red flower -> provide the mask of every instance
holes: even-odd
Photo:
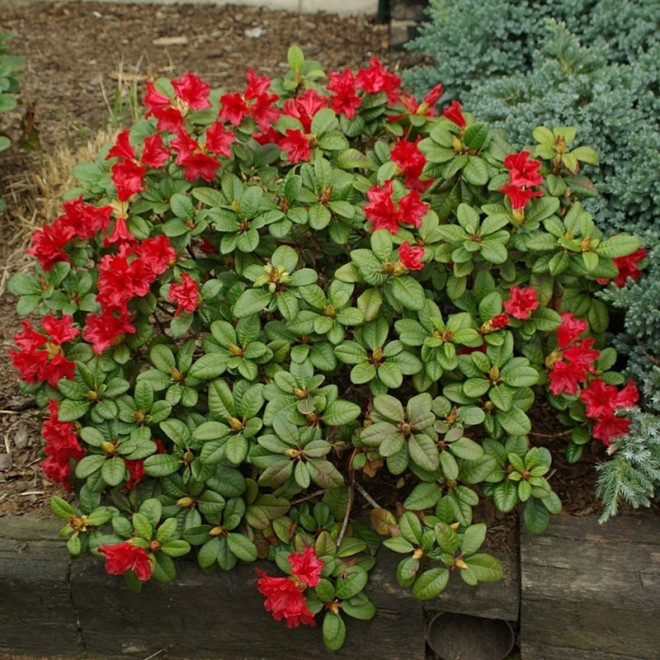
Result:
[[[557,330],[557,336],[559,347],[564,348],[568,346],[574,341],[584,332],[588,329],[588,322],[585,320],[576,318],[572,313],[568,312],[561,313],[561,323]]]
[[[50,417],[43,422],[41,434],[45,441],[44,453],[48,457],[40,463],[40,467],[48,479],[56,483],[61,483],[67,490],[71,490],[69,478],[72,471],[71,460],[78,461],[85,455],[85,451],[78,442],[78,438],[74,432],[72,422],[60,422],[57,417],[58,409],[58,403],[56,399],[50,399],[48,403]]]
[[[337,114],[341,114],[350,119],[354,118],[363,100],[355,93],[356,83],[353,73],[346,68],[342,73],[332,72],[328,74],[329,81],[327,85],[327,89],[334,93],[330,98],[330,103],[332,108]]]
[[[176,164],[184,167],[184,177],[189,181],[194,181],[200,178],[209,182],[214,180],[218,169],[220,168],[220,161],[206,153],[201,145],[194,139],[190,136],[184,128],[180,128],[177,133],[177,137],[171,141],[171,146],[177,153]]]
[[[177,254],[168,237],[163,235],[149,237],[134,247],[134,251],[141,263],[142,271],[150,273],[149,277],[152,281],[176,263]]]
[[[303,592],[296,583],[294,578],[288,577],[271,577],[261,570],[256,569],[259,576],[257,580],[257,588],[266,598],[264,606],[267,611],[272,613],[274,620],[286,620],[287,627],[294,628],[301,624],[314,626],[314,615],[307,607],[306,601]]]
[[[585,405],[585,412],[587,416],[593,419],[597,419],[604,416],[613,414],[616,408],[615,399],[617,392],[616,386],[607,384],[599,378],[593,378],[589,383],[587,387],[580,392],[580,399]]]
[[[391,233],[397,233],[399,226],[400,216],[392,198],[393,189],[391,180],[387,180],[383,188],[374,186],[367,193],[367,198],[371,203],[364,206],[365,215],[367,220],[373,222],[374,227],[374,231],[385,228]]]
[[[223,155],[231,158],[232,152],[229,146],[234,143],[236,139],[235,135],[231,130],[226,130],[221,122],[216,122],[207,129],[205,145],[208,150],[213,153]]]
[[[117,190],[117,198],[121,201],[127,201],[134,195],[146,188],[143,182],[146,171],[144,167],[131,160],[120,160],[112,165],[111,170],[111,178]]]
[[[592,437],[600,439],[605,446],[611,444],[612,438],[621,436],[627,433],[631,424],[631,419],[618,417],[613,415],[609,415],[600,419],[594,426],[592,430]]]
[[[427,161],[425,156],[419,149],[417,145],[419,138],[416,142],[412,142],[405,139],[401,139],[395,145],[391,151],[391,159],[398,165],[405,177],[406,187],[422,192],[432,184],[432,180],[422,182],[420,178]]]
[[[504,161],[504,165],[509,171],[509,183],[498,190],[508,196],[511,202],[513,209],[522,209],[532,197],[541,197],[543,193],[540,191],[531,191],[531,187],[543,184],[543,177],[538,171],[541,165],[540,161],[534,160],[529,160],[530,152],[526,151],[522,151],[515,154],[511,154],[506,157]]]
[[[314,548],[307,546],[303,552],[291,553],[288,558],[292,573],[295,577],[308,587],[316,587],[320,582],[320,575],[325,563],[317,557]]]
[[[395,74],[388,72],[377,58],[373,57],[368,68],[359,70],[357,74],[355,85],[358,88],[363,90],[368,93],[386,92],[390,104],[396,103],[400,97],[401,78]]]
[[[117,245],[127,244],[129,245],[135,242],[135,238],[131,233],[128,228],[125,217],[121,216],[116,218],[113,230],[104,240],[104,246],[108,246],[116,243]]]
[[[454,100],[450,104],[442,110],[442,115],[449,120],[461,128],[465,128],[467,126],[467,122],[462,112],[462,106],[458,101]]]
[[[421,226],[423,216],[429,211],[429,206],[421,200],[420,194],[417,190],[413,190],[399,200],[399,209],[402,222],[412,225],[417,228]]]
[[[205,109],[211,107],[209,96],[212,87],[192,73],[185,72],[180,79],[172,81],[172,85],[178,98],[182,100],[190,109]]]
[[[222,121],[228,121],[235,126],[239,126],[243,120],[249,113],[249,108],[247,104],[240,94],[236,93],[229,93],[220,97],[220,106],[219,119]]]
[[[118,134],[115,143],[106,156],[106,160],[115,157],[131,160],[135,158],[135,152],[130,142],[130,129],[125,129]]]
[[[45,271],[50,270],[54,264],[63,261],[69,262],[69,257],[63,249],[74,239],[88,240],[92,238],[98,233],[106,231],[109,223],[113,207],[107,206],[97,207],[91,204],[85,203],[81,197],[63,203],[62,208],[64,212],[51,225],[47,225],[34,232],[31,239],[31,244],[27,252],[37,258]]]
[[[527,320],[531,315],[532,311],[539,307],[536,291],[532,287],[522,288],[515,286],[509,290],[509,298],[503,304],[505,311],[510,315],[519,320]]]
[[[613,261],[618,270],[618,275],[611,280],[603,279],[596,280],[601,284],[607,284],[610,280],[618,287],[621,288],[625,286],[629,277],[637,283],[641,275],[641,271],[638,266],[639,262],[646,258],[647,252],[645,248],[640,248],[632,253],[622,257],[614,258]]]
[[[398,250],[401,264],[408,270],[421,270],[425,267],[422,261],[424,256],[424,248],[420,246],[411,246],[408,242],[404,242],[400,246]]]
[[[328,98],[323,96],[313,89],[307,89],[304,93],[294,98],[288,99],[283,103],[283,114],[297,118],[302,124],[305,133],[310,133],[312,120],[316,113],[320,110],[328,106]]]
[[[191,109],[204,109],[211,107],[209,96],[211,87],[194,74],[186,72],[177,80],[172,80],[172,86],[175,92],[176,100],[171,99],[165,95],[157,91],[151,81],[147,83],[147,92],[144,102],[148,109],[146,116],[156,116],[158,130],[176,132],[182,125],[185,114]]]
[[[57,221],[50,225],[46,225],[33,233],[27,253],[36,257],[45,271],[49,271],[56,263],[63,262],[70,262],[69,256],[63,249],[70,241],[72,237],[69,233],[60,230]]]
[[[295,164],[301,161],[308,161],[311,156],[311,136],[305,135],[298,129],[286,129],[286,136],[279,141],[280,148],[285,152],[290,163]]]
[[[589,382],[588,386],[581,391],[580,395],[580,399],[585,405],[585,412],[588,417],[595,419],[613,415],[620,408],[630,407],[636,404],[639,398],[639,394],[636,386],[633,381],[629,381],[621,391],[617,391],[616,386],[607,384],[599,378],[594,378]]]
[[[571,363],[581,367],[587,372],[594,372],[594,363],[600,358],[600,351],[591,348],[595,341],[593,338],[587,338],[581,342],[567,348],[563,352],[563,357]]]
[[[386,229],[391,233],[396,233],[399,228],[399,223],[407,223],[419,228],[422,218],[428,211],[428,205],[422,202],[418,192],[413,190],[399,200],[396,204],[392,198],[392,180],[388,180],[382,188],[374,186],[367,193],[367,198],[371,203],[363,206],[367,220],[374,223],[373,227],[375,231],[379,229]]]
[[[141,460],[131,460],[124,458],[124,463],[130,475],[129,479],[126,483],[126,487],[129,491],[138,484],[146,476],[146,472],[144,468],[144,462]]]
[[[266,95],[271,85],[271,79],[267,76],[260,76],[251,68],[246,71],[246,77],[247,85],[243,96],[247,99],[258,99]]]
[[[81,196],[76,199],[64,202],[62,206],[64,213],[55,220],[57,230],[78,239],[85,240],[92,239],[96,234],[105,232],[109,225],[112,212],[112,207],[108,205],[99,207],[84,202]]]
[[[144,145],[141,157],[141,163],[149,167],[160,168],[166,164],[171,155],[169,150],[164,144],[160,134],[155,134],[145,138]]]
[[[134,334],[136,330],[131,323],[131,318],[128,312],[123,312],[116,313],[110,310],[105,310],[99,314],[89,314],[86,319],[86,326],[83,332],[83,339],[92,344],[92,348],[95,353],[101,355],[109,346],[117,345],[121,342],[125,334]]]
[[[585,370],[581,366],[566,362],[558,361],[553,366],[551,370],[548,374],[549,384],[549,388],[553,395],[558,395],[564,393],[572,395],[577,393],[579,389],[579,383],[583,382],[586,378]]]
[[[175,283],[171,284],[167,296],[168,300],[177,303],[178,306],[174,316],[179,316],[182,310],[188,313],[193,313],[197,307],[199,300],[198,283],[187,274],[183,273],[181,277],[182,283]]]
[[[170,131],[175,132],[183,124],[183,115],[180,109],[173,107],[171,99],[165,95],[157,91],[152,81],[148,81],[146,95],[144,99],[144,103],[148,109],[145,117],[154,116],[157,120],[157,129],[160,131]]]
[[[21,379],[30,384],[46,382],[54,389],[62,378],[72,379],[74,375],[75,363],[66,358],[61,345],[75,338],[81,330],[73,327],[73,317],[66,315],[59,319],[52,315],[46,315],[42,321],[42,328],[50,337],[37,332],[28,320],[22,321],[23,331],[16,334],[14,340],[20,350],[11,349],[8,351],[14,366],[21,374]]]
[[[150,579],[152,574],[152,561],[149,555],[144,549],[132,544],[129,542],[123,542],[115,545],[109,545],[105,544],[99,547],[99,552],[105,555],[105,568],[106,572],[112,575],[122,575],[130,571],[132,571],[140,581],[146,581]]]
[[[99,272],[97,301],[103,306],[104,310],[118,310],[126,313],[128,303],[132,297],[142,297],[147,294],[153,279],[152,272],[146,268],[140,259],[134,258],[135,254],[128,246],[122,246],[118,255],[105,255],[99,263],[98,268]]]
[[[491,319],[492,326],[494,330],[498,330],[507,326],[509,322],[509,318],[507,314],[498,314]]]

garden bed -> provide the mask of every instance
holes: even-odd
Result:
[[[599,510],[593,498],[594,463],[604,456],[600,444],[578,465],[568,465],[561,457],[565,437],[540,405],[534,410],[534,444],[550,445],[556,460],[548,477],[564,504],[564,515],[553,520],[547,534],[533,538],[486,505],[475,510],[475,520],[491,526],[486,548],[502,560],[504,580],[471,590],[454,578],[441,596],[421,604],[395,583],[396,559],[383,549],[367,590],[379,613],[373,621],[349,627],[349,641],[337,657],[425,658],[427,636],[437,642],[439,612],[501,620],[519,628],[523,658],[655,658],[659,641],[653,627],[654,603],[658,601],[657,558],[660,523],[655,510],[640,516],[624,516],[601,528],[591,514]],[[89,558],[72,562],[57,534],[57,521],[14,514],[43,514],[53,487],[38,473],[41,445],[31,399],[22,397],[10,378],[0,388],[4,449],[0,456],[0,576],[5,586],[0,611],[0,650],[9,654],[32,653],[69,656],[254,658],[261,657],[327,657],[317,631],[305,629],[291,632],[265,615],[251,566],[206,577],[190,562],[184,562],[176,585],[147,584],[141,597],[133,594]],[[131,6],[49,4],[38,14],[32,8],[11,7],[9,23],[17,32],[29,63],[25,81],[24,138],[34,137],[32,122],[39,128],[45,150],[60,142],[64,133],[74,147],[86,131],[94,135],[109,109],[116,129],[131,116],[137,86],[148,74],[174,76],[190,68],[214,84],[237,88],[247,67],[274,75],[280,74],[286,46],[295,41],[330,68],[358,67],[388,46],[383,31],[363,19],[314,18],[245,8],[158,8],[158,16],[167,20],[167,34],[153,31],[154,22]],[[11,159],[8,178],[12,194],[12,214],[19,222],[7,230],[5,275],[20,267],[29,230],[52,217],[50,207],[56,186],[41,182],[41,199],[34,195],[45,158]],[[3,329],[6,346],[19,325],[6,298]],[[52,27],[67,31],[61,38],[74,46],[58,60],[47,48],[58,43]],[[122,55],[98,45],[115,36],[119,27],[126,36]],[[66,94],[44,109],[49,84],[64,88]],[[128,72],[124,65],[139,52],[149,60],[144,73],[138,64]],[[106,69],[84,89],[77,88],[101,62]],[[77,62],[68,82],[63,80],[65,54]],[[111,101],[105,110],[93,92],[97,83]],[[406,496],[388,485],[387,507]],[[80,132],[74,136],[69,129],[81,117]],[[451,657],[467,658],[460,646]],[[191,604],[204,601],[202,612]],[[117,88],[108,96],[106,84]],[[84,30],[72,35],[71,26]],[[153,64],[163,56],[168,63]],[[31,93],[40,103],[30,104]],[[247,49],[255,61],[245,59]],[[73,19],[79,11],[85,20]]]

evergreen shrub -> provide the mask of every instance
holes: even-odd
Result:
[[[589,0],[549,2],[544,0],[515,1],[499,0],[492,2],[431,0],[429,11],[431,22],[422,28],[420,37],[409,45],[412,50],[421,50],[432,56],[436,64],[410,70],[405,79],[419,94],[442,80],[449,98],[458,97],[483,119],[505,131],[506,137],[519,147],[527,144],[535,125],[574,125],[579,141],[594,147],[599,157],[598,167],[589,164],[586,168],[597,187],[584,205],[611,231],[634,231],[643,237],[649,249],[657,247],[660,228],[660,52],[658,3],[654,0]],[[646,407],[657,409],[652,397],[660,380],[660,344],[660,261],[650,258],[644,280],[621,291],[612,287],[602,294],[625,314],[622,330],[613,340],[627,360],[627,372],[643,385]],[[601,492],[611,493],[620,490],[609,488]]]

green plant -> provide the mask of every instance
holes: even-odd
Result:
[[[4,33],[0,35],[0,113],[8,113],[16,107],[18,101],[16,95],[19,88],[19,84],[17,76],[24,64],[24,58],[20,56],[12,55],[8,47],[8,43],[13,36],[11,33]],[[7,135],[0,133],[0,152],[9,148],[11,141]],[[0,213],[5,209],[5,202],[0,198]]]
[[[529,411],[540,393],[569,425],[574,457],[592,436],[607,444],[627,431],[630,420],[618,413],[636,402],[636,387],[612,370],[616,351],[605,346],[608,307],[596,297],[601,280],[620,276],[617,260],[632,260],[641,242],[632,235],[604,236],[578,199],[589,183],[569,189],[572,163],[594,159],[591,149],[557,150],[571,129],[537,129],[541,161],[513,151],[502,135],[452,104],[436,117],[437,88],[419,103],[400,90],[400,80],[375,59],[363,70],[326,73],[294,47],[289,52],[290,72],[274,82],[249,70],[244,92],[221,94],[192,74],[147,84],[147,116],[106,146],[96,163],[75,166],[79,187],[71,191],[61,216],[35,233],[29,252],[38,259],[33,271],[16,274],[9,283],[21,313],[42,316],[40,328],[26,321],[11,353],[27,389],[50,414],[44,422],[45,474],[77,492],[78,509],[57,496],[52,502],[72,554],[105,555],[107,571],[124,575],[133,589],[152,576],[166,582],[175,578],[174,558],[194,551],[203,570],[225,569],[260,558],[274,560],[286,577],[272,577],[260,570],[257,584],[274,616],[295,627],[323,613],[323,639],[329,649],[341,648],[345,635],[344,615],[367,620],[376,612],[365,590],[380,544],[402,555],[396,579],[422,600],[439,595],[454,572],[471,585],[500,578],[500,562],[480,549],[488,531],[472,512],[485,495],[503,512],[521,506],[527,527],[539,533],[562,507],[549,482],[552,457],[547,448],[531,446]]]
[[[599,160],[588,159],[586,168],[573,163],[576,174],[570,186],[580,185],[581,171],[588,171],[596,186],[584,204],[607,231],[630,231],[642,236],[648,245],[657,245],[660,192],[660,99],[657,82],[660,47],[657,37],[657,4],[643,0],[622,3],[610,0],[592,0],[577,3],[535,1],[531,2],[453,3],[437,0],[431,2],[431,22],[411,47],[431,54],[437,64],[410,71],[408,81],[421,93],[442,79],[450,97],[460,94],[462,101],[487,122],[502,129],[514,144],[525,145],[537,124],[575,126],[582,142],[590,145],[598,152]],[[655,284],[660,276],[657,259],[650,258],[645,278],[621,290],[611,286],[601,297],[625,312],[621,330],[611,338],[626,363],[625,372],[641,384],[646,410],[658,410],[653,398],[660,382],[658,374],[660,323],[660,290]],[[616,502],[605,501],[606,510],[616,509]]]

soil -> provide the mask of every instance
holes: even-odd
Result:
[[[412,56],[390,51],[387,26],[375,24],[374,17],[342,17],[326,14],[299,14],[248,7],[196,5],[135,5],[86,2],[2,2],[1,32],[15,32],[12,51],[27,58],[21,81],[21,104],[12,121],[16,140],[29,138],[33,128],[38,131],[40,150],[29,152],[13,147],[0,155],[0,194],[9,204],[0,228],[0,372],[6,375],[0,382],[0,516],[29,514],[48,515],[51,494],[65,495],[61,488],[48,482],[37,467],[42,457],[39,412],[30,398],[21,393],[6,351],[20,325],[14,310],[15,299],[4,291],[7,278],[26,263],[24,249],[32,229],[55,216],[59,194],[66,188],[70,167],[81,158],[76,152],[103,129],[116,127],[131,117],[131,98],[148,78],[162,76],[173,78],[191,70],[215,87],[239,91],[245,84],[245,69],[252,67],[261,73],[276,76],[286,69],[286,53],[290,44],[299,43],[308,58],[318,59],[327,69],[357,68],[366,64],[373,55],[394,69],[410,64]],[[557,457],[552,483],[571,515],[597,512],[599,506],[594,494],[596,455],[574,466],[562,460],[562,440],[546,420],[536,440],[554,445]],[[516,523],[489,508],[480,515],[508,540]]]

